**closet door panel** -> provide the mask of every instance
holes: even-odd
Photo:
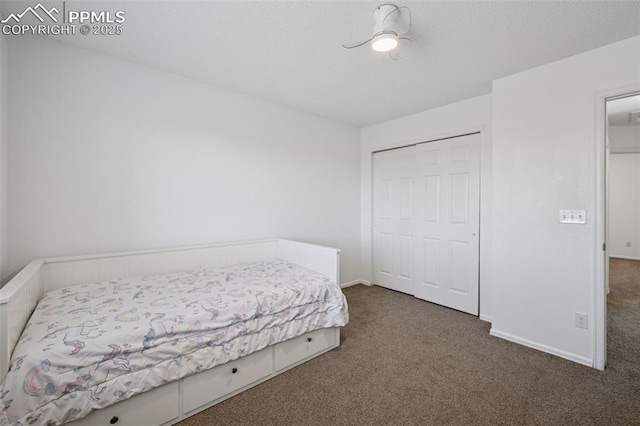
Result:
[[[476,315],[478,314],[479,280],[479,156],[480,138],[479,134],[465,136],[416,145],[415,186],[422,199],[417,200],[415,235],[422,243],[416,245],[415,295],[422,299]]]
[[[414,221],[415,209],[414,166],[415,146],[375,153],[373,159],[373,201],[374,283],[381,286],[410,294],[414,294],[415,254]]]

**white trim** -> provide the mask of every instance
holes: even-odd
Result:
[[[361,283],[360,282],[359,280],[355,280],[353,281],[345,282],[340,284],[340,288],[345,288],[350,287]]]
[[[603,371],[606,364],[606,298],[598,292],[598,287],[605,287],[605,251],[601,249],[606,240],[605,229],[606,225],[605,210],[606,206],[605,199],[605,190],[606,180],[605,176],[606,144],[606,94],[596,95],[595,106],[596,110],[595,125],[595,170],[596,174],[595,189],[595,207],[593,215],[595,228],[594,237],[594,259],[593,305],[591,314],[594,319],[593,323],[592,352],[594,359],[593,367]]]
[[[120,252],[100,253],[85,255],[61,257],[43,259],[45,263],[54,263],[73,262],[81,260],[85,260],[104,259],[116,257],[124,257],[162,253],[171,253],[175,252],[196,250],[210,248],[237,246],[242,246],[252,244],[273,243],[278,241],[281,239],[266,239],[262,240],[237,241],[226,243],[220,243],[173,247],[157,249]],[[299,243],[302,244],[309,244],[307,243]],[[320,248],[323,246],[317,246]]]
[[[607,294],[605,273],[606,273],[605,263],[608,258],[606,250],[602,250],[602,245],[606,243],[606,191],[606,172],[605,168],[606,154],[606,99],[622,96],[640,91],[640,85],[633,85],[595,94],[595,167],[596,177],[595,182],[594,235],[594,274],[592,315],[594,322],[592,344],[593,367],[600,370],[604,370],[607,358]]]
[[[115,257],[125,257],[135,255],[139,255],[163,253],[170,253],[182,251],[189,251],[202,249],[222,247],[223,248],[237,246],[246,246],[252,244],[260,244],[281,242],[288,243],[292,243],[299,246],[306,246],[315,249],[331,251],[340,253],[341,249],[304,242],[286,239],[273,238],[271,239],[240,241],[186,246],[170,247],[158,249],[145,250],[121,252],[99,253],[95,254],[49,258],[42,260],[46,263],[53,263],[72,262],[80,260],[84,260],[103,259]]]
[[[640,257],[629,256],[619,255],[609,255],[609,258],[614,258],[628,260],[640,260]]]
[[[355,280],[347,282],[341,283],[340,286],[341,288],[345,288],[360,284],[369,285],[371,284],[369,283],[364,280],[357,279],[359,280]]]
[[[616,147],[615,149],[611,149],[610,153],[613,154],[629,154],[640,153],[640,148],[636,147]]]
[[[432,134],[427,134],[423,136],[397,141],[392,141],[381,143],[374,145],[370,148],[370,153],[373,154],[377,152],[407,147],[425,143],[455,138],[472,134],[482,134],[482,132],[486,130],[488,124],[485,123],[465,128]]]
[[[551,354],[572,361],[591,367],[593,364],[593,360],[579,355],[564,351],[542,344],[526,339],[492,328],[490,331],[490,335],[519,344]]]
[[[480,314],[479,317],[480,320],[491,323],[493,322],[492,316]]]

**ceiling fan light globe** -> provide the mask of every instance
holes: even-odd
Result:
[[[383,33],[385,34],[380,34],[374,37],[371,44],[372,49],[377,52],[388,52],[396,48],[398,44],[398,36],[393,33]]]

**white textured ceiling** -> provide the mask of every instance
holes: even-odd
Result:
[[[414,42],[410,54],[402,60],[394,61],[384,54],[375,54],[368,46],[352,50],[342,49],[341,44],[369,38],[373,27],[372,12],[381,1],[232,1],[75,2],[67,1],[66,8],[124,10],[127,18],[122,36],[60,36],[57,40],[105,53],[358,126],[365,126],[491,92],[491,80],[640,34],[640,1],[397,1],[398,6],[408,6],[412,13]]]

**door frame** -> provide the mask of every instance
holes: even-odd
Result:
[[[623,97],[634,94],[640,93],[640,85],[633,85],[617,89],[597,93],[595,97],[595,160],[596,164],[594,224],[595,224],[594,243],[594,274],[595,280],[593,288],[593,298],[594,302],[592,315],[594,319],[592,346],[593,360],[593,367],[600,370],[604,370],[607,362],[607,296],[606,292],[607,272],[606,262],[608,262],[607,220],[606,213],[608,198],[607,190],[608,180],[608,171],[606,167],[607,156],[608,156],[606,143],[607,125],[606,104],[608,100]]]

